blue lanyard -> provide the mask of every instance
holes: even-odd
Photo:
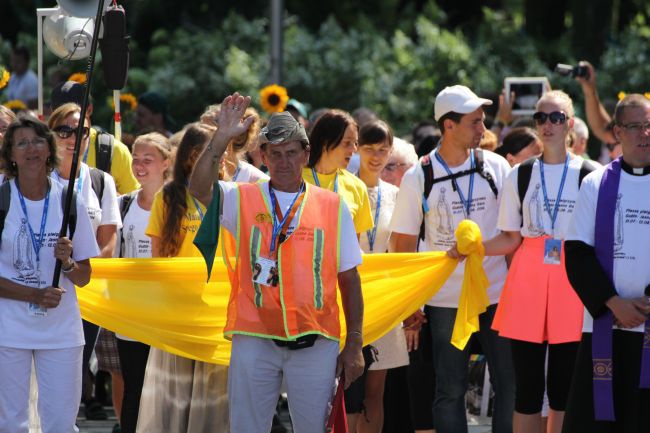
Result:
[[[304,182],[302,182],[301,187],[292,200],[281,221],[279,219],[276,211],[277,199],[272,187],[269,182],[269,192],[271,200],[271,208],[273,220],[272,238],[271,240],[270,251],[272,254],[275,250],[277,239],[282,229],[287,222],[287,220],[292,213],[291,211],[295,205],[296,201],[305,191],[306,186]]]
[[[376,208],[374,216],[374,225],[372,229],[366,232],[368,239],[370,249],[370,253],[374,251],[374,245],[376,237],[379,221],[380,210],[381,204],[381,187],[378,183],[377,192],[377,199]]]
[[[192,196],[192,199],[195,206],[199,214],[201,222],[204,218],[204,215],[202,210],[201,210],[200,206],[195,197]]]
[[[554,204],[553,212],[551,214],[550,205],[548,198],[544,172],[544,163],[542,158],[539,159],[540,169],[540,174],[541,180],[544,199],[545,209],[548,214],[551,221],[551,227],[554,237],[554,228],[558,213],[560,203],[565,181],[567,174],[570,157],[567,152],[562,176],[556,200]]]
[[[453,185],[457,192],[464,209],[466,218],[469,218],[470,214],[470,208],[473,195],[474,181],[474,177],[475,173],[473,171],[470,175],[469,187],[467,200],[465,200],[465,197],[458,184],[456,179],[452,179]],[[437,160],[443,167],[447,173],[450,177],[453,174],[450,169],[446,163],[442,158],[436,150],[434,153]],[[470,159],[471,169],[475,169],[474,152],[470,151]]]
[[[236,170],[232,178],[232,182],[236,182],[237,179],[240,173],[241,169],[241,161],[238,165]]]
[[[86,148],[85,153],[84,151],[83,162],[86,163],[87,163],[88,153],[90,145],[90,143]]]
[[[314,180],[315,185],[319,187],[321,186],[318,177],[317,173],[314,168],[311,168],[312,173]],[[333,192],[337,193],[338,191],[338,170],[337,170],[334,182],[334,185]]]
[[[48,181],[48,187],[44,203],[39,236],[39,240],[37,241],[35,234],[30,223],[24,198],[20,190],[18,182],[15,183],[18,193],[21,206],[31,237],[33,248],[36,254],[37,268],[40,263],[40,250],[44,242],[44,235],[49,205],[50,189],[51,187]]]

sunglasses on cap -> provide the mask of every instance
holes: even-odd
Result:
[[[66,125],[61,125],[54,128],[53,131],[58,137],[62,139],[66,139],[70,137],[77,132],[77,128],[72,128]],[[88,137],[90,131],[88,127],[82,127],[82,137],[84,138]]]
[[[566,122],[567,116],[565,113],[559,111],[555,111],[550,113],[541,112],[537,112],[533,114],[533,118],[537,125],[542,125],[546,123],[547,119],[553,124],[563,124]]]

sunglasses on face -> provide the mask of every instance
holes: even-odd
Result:
[[[77,132],[77,128],[72,128],[66,125],[61,125],[54,128],[53,131],[58,137],[62,139],[66,139],[70,137]],[[89,127],[82,127],[82,138],[87,138],[89,135]]]
[[[547,119],[550,120],[551,123],[556,125],[565,123],[567,118],[566,114],[559,111],[555,111],[550,113],[541,112],[537,112],[533,114],[533,118],[537,125],[542,125],[546,123]]]

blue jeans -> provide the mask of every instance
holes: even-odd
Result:
[[[450,343],[457,309],[449,308],[425,306],[425,313],[431,330],[433,362],[436,376],[436,390],[434,404],[434,415],[436,431],[440,433],[464,433],[468,432],[465,405],[465,396],[468,386],[468,366],[470,354],[469,343],[463,351],[459,350]],[[495,394],[492,428],[492,433],[512,433],[512,421],[514,405],[515,386],[511,353],[509,341],[499,336],[491,327],[497,305],[489,306],[486,312],[479,316],[480,330],[477,334],[487,359],[492,384]]]

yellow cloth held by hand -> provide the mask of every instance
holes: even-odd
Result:
[[[472,333],[479,330],[479,315],[485,311],[489,305],[487,290],[489,283],[487,276],[482,266],[483,259],[485,254],[481,233],[476,224],[469,220],[463,220],[456,229],[457,249],[463,255],[467,256],[463,281],[459,301],[457,314],[453,330],[451,343],[460,350],[464,349]]]
[[[230,356],[230,342],[223,337],[230,287],[225,266],[220,258],[215,261],[210,281],[206,283],[206,267],[202,258],[155,259],[92,259],[92,281],[85,287],[76,289],[82,314],[85,319],[118,333],[178,355],[202,361],[228,365]],[[364,299],[364,344],[372,343],[411,315],[437,293],[455,269],[459,261],[447,257],[445,251],[413,254],[386,254],[364,255],[363,264],[359,269]],[[463,221],[456,232],[459,253],[469,255],[465,264],[465,274],[453,336],[452,343],[461,349],[473,331],[478,330],[478,315],[488,307],[487,279],[482,268],[483,255],[480,230],[472,221]],[[343,331],[345,318],[341,307],[340,314]]]

